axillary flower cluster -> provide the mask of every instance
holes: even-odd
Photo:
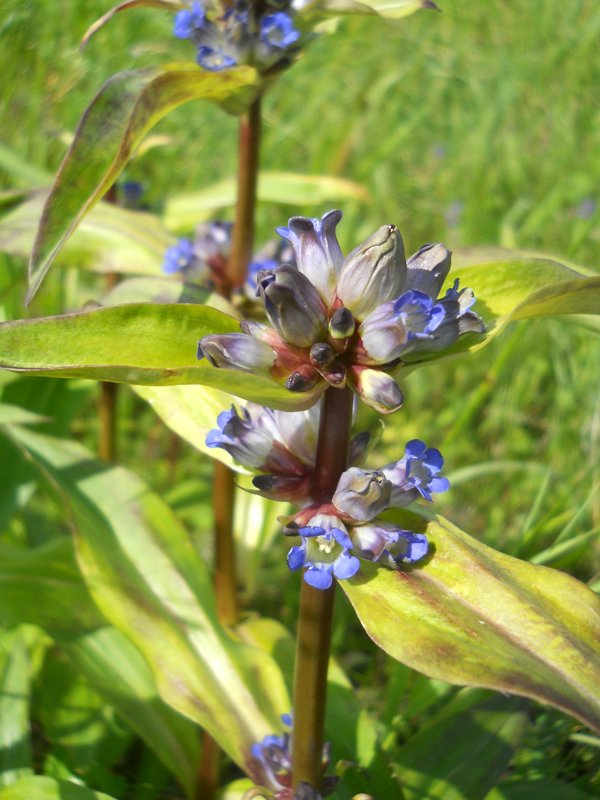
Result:
[[[235,0],[230,4],[220,6],[215,2],[193,2],[190,9],[180,11],[175,17],[174,35],[178,38],[191,40],[197,47],[196,61],[200,67],[209,71],[220,71],[242,64],[249,64],[263,72],[275,67],[287,66],[299,49],[300,32],[294,27],[292,6],[289,1],[252,3],[245,0]]]
[[[394,225],[383,226],[344,258],[336,237],[336,227],[342,216],[340,211],[330,211],[321,220],[295,216],[278,233],[291,244],[296,262],[257,272],[257,291],[272,327],[251,320],[241,323],[242,333],[205,336],[199,343],[198,356],[207,358],[214,366],[250,372],[267,372],[293,392],[350,385],[369,406],[384,414],[396,411],[403,403],[402,392],[390,372],[401,365],[449,347],[460,336],[469,332],[482,333],[484,323],[471,309],[475,298],[470,288],[460,289],[458,281],[438,298],[450,268],[451,252],[442,244],[427,244],[406,261],[402,236]]]
[[[416,562],[428,553],[426,535],[398,528],[378,518],[385,509],[403,507],[420,497],[431,500],[433,493],[446,491],[449,487],[447,479],[438,475],[444,463],[440,452],[415,439],[407,443],[404,456],[378,470],[360,469],[369,446],[370,434],[362,433],[354,437],[350,445],[349,468],[341,475],[330,503],[318,502],[313,480],[320,411],[319,405],[302,412],[279,412],[250,403],[240,411],[233,407],[218,416],[218,428],[211,431],[207,438],[207,445],[224,449],[239,463],[256,474],[252,482],[260,494],[270,498],[293,503],[300,509],[286,520],[285,534],[300,536],[301,544],[290,549],[287,559],[289,568],[294,571],[305,567],[304,580],[318,589],[328,589],[334,579],[349,579],[358,572],[361,557],[393,568]]]
[[[438,298],[450,268],[450,252],[441,244],[426,245],[406,262],[401,233],[392,225],[383,226],[344,259],[335,232],[342,213],[334,210],[317,219],[294,217],[278,231],[294,252],[294,262],[257,271],[257,291],[272,327],[249,319],[241,323],[242,333],[205,336],[199,343],[198,357],[206,357],[214,366],[256,373],[266,371],[293,391],[350,387],[368,404],[381,413],[392,413],[402,405],[402,394],[390,371],[405,362],[444,349],[466,332],[482,333],[484,323],[471,309],[475,299],[472,290],[459,288],[458,281]],[[407,442],[403,457],[376,470],[361,467],[370,443],[370,434],[360,434],[351,441],[348,465],[331,496],[324,499],[315,481],[320,404],[301,412],[280,412],[249,403],[245,407],[222,412],[207,439],[208,446],[223,448],[240,464],[255,474],[252,485],[263,496],[292,503],[299,509],[284,521],[285,533],[301,539],[286,555],[290,570],[304,570],[304,580],[317,589],[328,589],[335,580],[352,579],[364,558],[394,570],[426,557],[429,545],[424,534],[397,527],[380,516],[388,509],[403,507],[420,498],[427,501],[449,488],[449,481],[440,475],[444,463],[440,452],[417,439]]]

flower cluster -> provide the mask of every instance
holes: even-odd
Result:
[[[252,3],[247,0],[238,0],[222,9],[222,13],[213,11],[213,6],[194,1],[190,9],[180,11],[175,18],[174,35],[178,38],[191,40],[197,47],[196,62],[203,68],[210,71],[221,71],[240,64],[249,64],[262,71],[287,64],[299,49],[300,32],[294,28],[293,13],[290,1],[261,3],[261,12],[257,14]]]
[[[261,270],[258,274],[258,292],[272,327],[248,320],[241,324],[243,333],[205,336],[199,343],[199,357],[205,356],[214,366],[251,372],[268,369],[272,377],[296,392],[350,385],[369,406],[382,413],[391,413],[402,406],[402,393],[389,370],[449,347],[460,336],[468,332],[481,333],[484,329],[482,319],[470,309],[475,300],[473,292],[456,281],[442,296],[438,296],[450,269],[451,253],[442,243],[425,245],[406,262],[402,237],[394,225],[383,226],[344,258],[336,237],[336,228],[342,212],[330,211],[320,220],[294,216],[279,233],[293,248],[296,263]]]
[[[385,509],[405,506],[419,498],[432,501],[432,494],[447,491],[449,481],[439,475],[444,461],[439,451],[418,440],[408,441],[403,458],[377,470],[365,470],[356,465],[362,461],[369,445],[369,436],[361,433],[352,440],[349,467],[341,476],[330,501],[323,502],[314,491],[313,477],[320,409],[318,405],[304,412],[278,412],[249,403],[239,414],[234,407],[218,416],[218,427],[207,435],[207,444],[212,447],[221,447],[250,471],[263,473],[253,477],[253,484],[260,493],[270,498],[294,503],[300,509],[287,520],[286,533],[300,537],[300,544],[290,549],[287,559],[290,570],[305,568],[304,581],[317,588],[327,590],[335,579],[341,580],[353,577],[360,568],[360,557],[394,568],[420,560],[427,554],[428,544],[426,535],[399,528],[378,518]]]
[[[216,220],[199,224],[196,229],[194,239],[180,238],[177,243],[166,250],[163,263],[163,270],[166,274],[179,276],[188,283],[221,289],[227,285],[227,264],[230,257],[233,225],[229,222]],[[256,304],[257,282],[257,275],[264,270],[274,269],[282,260],[294,264],[294,254],[287,241],[270,241],[257,252],[249,266],[246,283],[243,290],[243,300]]]
[[[251,752],[255,760],[260,763],[263,778],[274,792],[274,799],[279,800],[292,800],[295,796],[292,790],[291,751],[292,716],[286,714],[280,717],[285,727],[289,729],[280,735],[268,735],[259,743],[253,745]],[[338,778],[334,776],[324,776],[322,780],[322,788],[323,796],[329,795],[338,782]],[[323,748],[322,760],[323,772],[325,772],[330,763],[330,748],[327,742]],[[315,799],[322,796],[311,792],[311,795]]]

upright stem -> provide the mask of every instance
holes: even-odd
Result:
[[[323,728],[326,702],[326,682],[330,649],[335,590],[335,583],[329,590],[318,590],[302,581],[295,667],[293,721],[292,762],[293,785],[296,790],[304,781],[319,791],[322,775]],[[322,402],[314,481],[315,495],[324,502],[330,501],[342,472],[347,468],[352,414],[352,392],[348,389],[327,389]]]
[[[232,626],[238,621],[238,605],[235,554],[235,544],[233,534],[234,502],[234,473],[225,465],[218,461],[214,464],[213,499],[215,548],[215,590],[218,616],[222,624]]]
[[[118,391],[118,384],[107,382],[100,382],[99,415],[100,428],[98,446],[98,451],[100,458],[110,462],[115,462],[117,457],[116,438],[116,402]]]
[[[231,289],[245,285],[248,267],[252,259],[254,240],[254,226],[256,202],[256,195],[259,161],[261,125],[260,114],[260,95],[240,119],[239,130],[239,149],[237,203],[232,238],[231,252],[228,268],[228,276]]]

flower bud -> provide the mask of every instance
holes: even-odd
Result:
[[[310,358],[313,364],[319,369],[324,368],[331,364],[337,356],[336,352],[329,344],[322,342],[318,342],[311,347],[310,352]]]
[[[348,255],[344,263],[336,288],[337,295],[344,305],[360,320],[364,319],[370,312],[383,303],[393,299],[399,295],[404,284],[406,276],[406,264],[402,237],[395,226],[388,225],[382,227]]]
[[[277,269],[261,271],[258,276],[258,292],[263,301],[267,316],[284,341],[296,347],[309,347],[324,336],[327,323],[325,308],[317,290],[305,276],[295,268],[289,265],[283,265]]]
[[[368,521],[375,517],[389,505],[392,486],[382,472],[363,470],[355,466],[343,472],[341,476],[332,499],[333,503],[338,510],[352,519],[359,521]]]
[[[403,403],[403,395],[398,385],[392,377],[382,370],[354,367],[351,371],[352,382],[356,391],[364,402],[382,414],[389,414],[399,409]]]
[[[342,340],[353,335],[356,325],[356,321],[350,310],[344,307],[339,307],[333,314],[329,322],[328,330],[331,337],[336,340]]]
[[[437,298],[451,265],[451,252],[442,243],[424,244],[415,254],[411,256],[407,263],[407,271],[406,288],[415,290],[425,293],[433,300]]]
[[[254,373],[267,371],[275,364],[275,353],[269,346],[248,335],[231,333],[233,334],[208,335],[202,338],[198,344],[198,359],[205,357],[214,366]]]
[[[298,268],[316,288],[327,306],[330,301],[339,271],[343,262],[343,256],[334,231],[342,216],[342,211],[330,211],[323,216],[321,220],[302,217],[294,217],[289,220],[288,227],[277,228],[277,232],[290,242],[294,250]]]

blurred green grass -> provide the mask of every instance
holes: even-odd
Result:
[[[592,0],[486,0],[442,0],[443,14],[424,12],[398,23],[368,18],[344,19],[334,35],[317,38],[303,57],[271,90],[264,102],[263,166],[268,169],[334,174],[364,183],[372,197],[369,206],[350,201],[339,233],[344,247],[351,247],[381,224],[394,221],[403,232],[410,252],[426,241],[442,240],[452,248],[487,244],[543,250],[597,269],[600,234],[600,57],[597,45],[600,28],[600,5]],[[598,551],[593,532],[600,524],[600,404],[598,398],[599,334],[575,321],[543,320],[522,324],[478,354],[416,372],[406,381],[406,409],[388,422],[381,458],[397,458],[406,440],[416,435],[443,449],[456,486],[437,506],[467,531],[510,552],[569,569],[585,579],[598,580]],[[189,46],[170,37],[171,15],[142,9],[119,15],[80,54],[77,43],[90,23],[113,4],[88,0],[5,0],[0,21],[4,65],[0,88],[3,142],[31,165],[54,172],[64,152],[64,133],[73,131],[84,108],[105,78],[116,71],[194,56]],[[126,177],[143,182],[149,204],[158,209],[167,195],[204,186],[235,172],[236,121],[209,105],[197,104],[178,109],[155,129],[173,141],[142,156],[128,167]],[[172,481],[172,469],[147,462],[144,442],[131,437],[131,462],[153,482]],[[263,205],[258,212],[259,240],[268,238],[290,209]],[[60,309],[63,284],[55,274],[45,291],[49,311]],[[293,212],[315,215],[325,209],[300,207]],[[555,551],[554,545],[577,538],[572,546]],[[185,477],[189,458],[183,458],[180,477]],[[11,260],[11,271],[24,268]]]

